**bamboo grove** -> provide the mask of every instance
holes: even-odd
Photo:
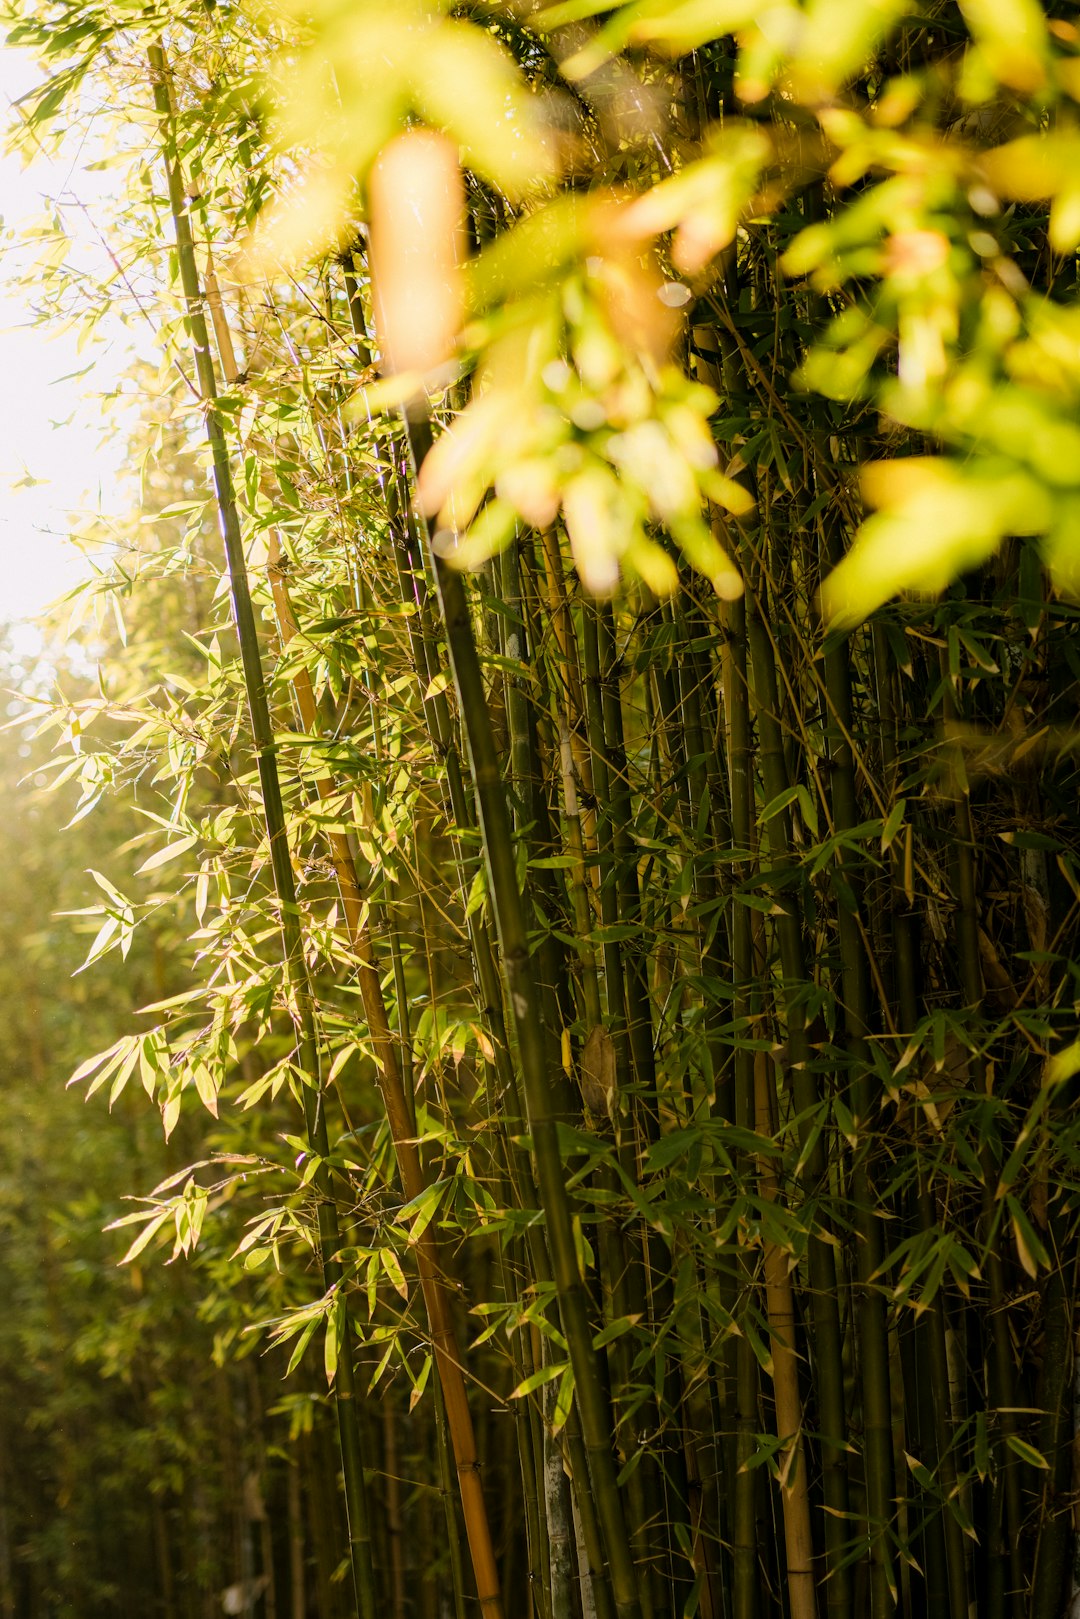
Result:
[[[120,104],[132,185],[110,251],[162,347],[142,437],[146,513],[83,594],[99,689],[69,684],[43,718],[63,734],[53,769],[92,821],[111,792],[141,808],[143,864],[104,880],[91,973],[169,910],[178,923],[169,983],[74,1078],[123,1109],[137,1080],[193,1155],[122,1217],[128,1262],[216,1253],[210,1288],[247,1318],[221,1355],[259,1351],[331,1414],[338,1450],[304,1475],[340,1538],[335,1582],[304,1575],[299,1508],[272,1512],[251,1607],[276,1616],[536,1615],[536,1619],[1062,1618],[1073,1592],[1078,859],[1076,792],[1078,389],[1075,162],[1080,34],[1065,5],[804,5],[696,5],[427,6],[22,8],[12,31],[51,62],[51,84],[24,107],[24,139]],[[179,1575],[158,1596],[165,1619],[216,1611]],[[460,185],[467,264],[457,270],[445,206]],[[426,213],[417,174],[430,158],[443,212]],[[450,286],[449,338],[424,339]],[[56,269],[44,303],[79,295]]]

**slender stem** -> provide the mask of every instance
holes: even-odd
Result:
[[[273,875],[279,906],[285,971],[296,1034],[306,1133],[311,1152],[323,1167],[329,1151],[313,1002],[308,978],[264,675],[248,580],[227,444],[215,406],[217,385],[182,177],[178,165],[175,122],[164,50],[156,44],[148,49],[149,67],[162,136],[162,149],[187,316],[211,454],[218,511],[223,538]],[[360,1448],[351,1347],[347,1342],[338,1363],[335,1392],[357,1610],[360,1619],[375,1619],[377,1607],[368,1500]],[[330,1194],[328,1172],[321,1166],[313,1179],[318,1201],[319,1250],[326,1289],[339,1286],[343,1274],[335,1256],[341,1244],[337,1216]]]
[[[481,1610],[498,1619],[502,1612],[498,1571],[482,1487],[479,1462],[457,1337],[433,1223],[428,1224],[414,1245],[461,1494],[463,1513]],[[343,833],[329,832],[327,837],[343,907],[350,944],[357,961],[361,997],[375,1053],[377,1077],[394,1146],[403,1190],[408,1202],[420,1197],[430,1184],[417,1147],[410,1100],[404,1086],[396,1042],[389,1023],[363,895],[348,841]],[[270,576],[283,642],[288,643],[297,632],[276,537],[271,538]],[[293,677],[293,687],[304,731],[317,736],[319,725],[313,688],[308,671],[301,666]],[[326,774],[316,777],[317,792],[326,799],[335,795],[335,784]]]
[[[818,1405],[825,1513],[824,1523],[827,1581],[824,1588],[829,1619],[850,1619],[852,1594],[846,1547],[849,1498],[846,1459],[847,1419],[843,1380],[843,1353],[834,1247],[821,1236],[812,1233],[808,1245],[816,1393]],[[828,1191],[828,1169],[822,1132],[814,1127],[825,1105],[812,1067],[803,996],[808,979],[801,921],[782,879],[792,862],[790,815],[784,810],[771,816],[765,827],[777,880],[774,920],[780,954],[789,1075],[798,1117],[804,1194],[817,1199]],[[770,805],[790,788],[779,715],[775,654],[759,600],[748,603],[748,632],[753,672],[753,690],[765,800]]]
[[[621,1619],[637,1619],[639,1608],[637,1583],[618,1490],[611,1447],[612,1422],[589,1320],[587,1294],[579,1265],[559,1143],[555,1102],[558,1092],[547,1066],[547,1038],[541,1021],[539,995],[531,964],[522,898],[518,886],[510,824],[480,666],[462,577],[437,554],[431,555],[459,709],[468,744],[492,902],[501,947],[503,972],[516,1029],[528,1119],[564,1334],[569,1349],[593,1489],[596,1496],[617,1613]],[[426,453],[431,438],[426,418],[410,410],[406,418],[415,471]]]
[[[791,1619],[816,1619],[817,1609],[806,1451],[803,1435],[804,1418],[798,1379],[794,1293],[786,1255],[776,1243],[764,1240],[765,1293],[770,1328],[777,1438],[782,1441],[780,1465],[788,1592]],[[767,1139],[775,1136],[775,1095],[766,1053],[755,1054],[755,1099],[758,1134]],[[780,1194],[778,1179],[768,1156],[759,1159],[758,1180],[764,1200],[776,1204]]]
[[[1013,1361],[1007,1315],[1005,1277],[999,1244],[990,1238],[995,1226],[997,1169],[989,1144],[980,1148],[982,1226],[990,1245],[987,1260],[990,1323],[989,1390],[991,1407],[996,1410],[1001,1442],[991,1510],[994,1524],[990,1556],[1008,1580],[1006,1599],[1012,1619],[1023,1619],[1025,1583],[1021,1547],[1022,1516],[1019,1463],[1008,1442],[1016,1433]],[[960,987],[965,1006],[975,1010],[983,999],[983,981],[980,955],[974,836],[969,795],[964,784],[955,794],[953,803],[956,833],[952,844],[957,898],[955,922]],[[943,717],[948,722],[957,719],[958,704],[946,661],[941,660]],[[979,1054],[971,1059],[975,1088],[990,1097],[990,1076],[985,1059]]]
[[[445,1408],[440,1387],[435,1385],[434,1412],[439,1488],[443,1503],[446,1528],[446,1540],[449,1558],[454,1619],[467,1619],[467,1606],[463,1565],[453,1489],[450,1450],[447,1440],[447,1422]]]
[[[755,1516],[755,1474],[749,1465],[754,1455],[758,1397],[757,1361],[746,1333],[739,1335],[735,1350],[735,1465],[733,1527],[733,1594],[735,1619],[755,1619],[759,1609],[759,1584]],[[748,691],[744,601],[735,601],[727,609],[727,681],[724,689],[728,707],[730,788],[732,831],[740,875],[748,875],[752,834],[753,783],[751,769],[751,727]],[[734,1069],[734,1118],[729,1121],[749,1131],[754,1128],[754,1054],[749,1045],[754,974],[751,912],[736,893],[732,919],[732,947],[733,1011],[737,1030]],[[743,1287],[748,1290],[749,1277],[744,1266]]]
[[[895,1511],[895,1493],[889,1351],[885,1304],[877,1279],[884,1254],[881,1222],[869,1166],[879,1093],[868,1045],[871,1000],[867,951],[860,911],[862,885],[850,853],[838,845],[833,876],[840,955],[840,988],[846,1045],[853,1072],[851,1096],[859,1140],[852,1157],[849,1186],[857,1232],[856,1252],[858,1285],[856,1307],[861,1363],[865,1464],[870,1543],[872,1619],[888,1619],[895,1609],[896,1593],[889,1551],[889,1535]],[[852,737],[851,676],[847,644],[832,637],[825,646],[826,735],[832,774],[833,829],[838,833],[852,830],[859,822]],[[823,525],[823,558],[831,567],[839,560],[839,536],[834,525]]]

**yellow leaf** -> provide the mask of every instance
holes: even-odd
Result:
[[[1048,525],[1050,513],[1047,495],[1036,481],[1012,470],[973,472],[969,466],[940,459],[915,457],[871,464],[863,470],[863,491],[868,502],[884,508],[862,524],[851,551],[822,586],[822,607],[827,624],[835,629],[854,626],[896,592],[907,590],[936,594],[957,574],[989,557],[1007,533],[1037,533]]]
[[[677,268],[688,274],[694,274],[734,239],[737,223],[754,190],[761,166],[767,161],[770,145],[765,133],[755,128],[734,124],[711,141],[712,153],[664,180],[629,205],[621,215],[620,230],[632,238],[652,236],[679,226],[673,250],[673,260]]]
[[[1037,90],[1045,81],[1049,56],[1045,14],[1036,0],[960,0],[960,8],[990,70],[999,81],[1025,94]]]
[[[410,77],[414,102],[427,121],[447,131],[463,147],[469,166],[489,178],[509,196],[516,199],[554,173],[554,154],[544,135],[538,105],[525,86],[510,55],[490,35],[469,22],[449,19],[427,36],[417,52]]]
[[[1059,191],[1073,189],[1080,166],[1080,131],[1066,126],[1044,135],[1038,134],[1027,135],[991,150],[982,156],[981,164],[992,187],[1007,197],[1021,201],[1035,201],[1055,196]]]
[[[563,495],[564,516],[576,566],[586,589],[599,597],[610,595],[618,583],[620,557],[628,534],[619,487],[614,475],[594,466],[582,472],[569,481]]]
[[[239,254],[229,265],[229,278],[242,282],[256,281],[285,267],[308,262],[342,248],[355,236],[358,210],[353,207],[353,182],[348,170],[336,165],[321,167],[310,165],[301,179],[267,208]]]
[[[811,0],[795,44],[792,76],[800,95],[807,98],[825,97],[864,65],[876,46],[888,33],[898,17],[909,8],[902,0]]]

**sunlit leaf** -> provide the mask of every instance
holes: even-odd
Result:
[[[1038,0],[960,0],[960,8],[973,36],[978,42],[989,69],[999,81],[1021,92],[1033,92],[1045,82],[1048,67],[1049,45],[1045,14]]]
[[[822,605],[827,622],[836,627],[852,626],[898,591],[937,593],[956,575],[988,558],[1008,533],[1036,533],[1048,525],[1051,509],[1040,485],[1022,473],[993,465],[973,468],[962,463],[930,458],[913,458],[875,464],[864,470],[864,490],[869,501],[882,509],[861,526],[851,552],[823,584]]]

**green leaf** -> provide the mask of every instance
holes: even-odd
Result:
[[[568,1363],[563,1370],[553,1410],[551,1414],[551,1432],[556,1435],[563,1429],[571,1411],[575,1386],[573,1368]]]
[[[520,1382],[511,1394],[511,1398],[522,1398],[533,1392],[538,1388],[562,1376],[567,1369],[567,1364],[560,1364],[543,1366]]]
[[[393,1286],[403,1300],[408,1301],[408,1286],[403,1269],[397,1255],[392,1248],[384,1247],[379,1250],[379,1257],[383,1270]]]
[[[906,811],[906,799],[900,798],[893,805],[886,819],[881,836],[881,848],[883,852],[889,848],[903,825]]]
[[[335,1292],[333,1303],[327,1314],[324,1343],[324,1369],[328,1385],[332,1385],[335,1379],[342,1333],[342,1312],[343,1300],[340,1292]]]
[[[1031,1445],[1014,1434],[1006,1434],[1006,1444],[1021,1460],[1031,1467],[1042,1470],[1049,1470],[1049,1463],[1043,1455]]]
[[[864,491],[869,502],[882,508],[862,525],[850,553],[822,586],[822,606],[830,628],[852,628],[890,597],[903,590],[938,595],[952,578],[989,558],[1006,535],[1043,533],[1051,523],[1051,508],[1045,487],[1027,474],[992,460],[964,463],[942,459],[909,457],[864,467]]]
[[[138,1217],[145,1218],[147,1223],[118,1263],[122,1265],[132,1262],[145,1248],[166,1222],[172,1218],[173,1211],[169,1206]],[[124,1222],[117,1221],[105,1229],[110,1229]]]
[[[321,1311],[319,1315],[315,1316],[307,1322],[300,1334],[291,1354],[286,1368],[285,1377],[289,1376],[296,1368],[302,1359],[305,1351],[316,1331],[321,1318]]]
[[[189,834],[175,841],[148,858],[137,870],[136,875],[140,875],[157,869],[191,849],[198,840],[196,834]]]
[[[1006,1201],[1019,1259],[1024,1270],[1033,1280],[1037,1279],[1039,1267],[1049,1268],[1050,1260],[1044,1244],[1035,1231],[1018,1200],[1009,1194]]]

